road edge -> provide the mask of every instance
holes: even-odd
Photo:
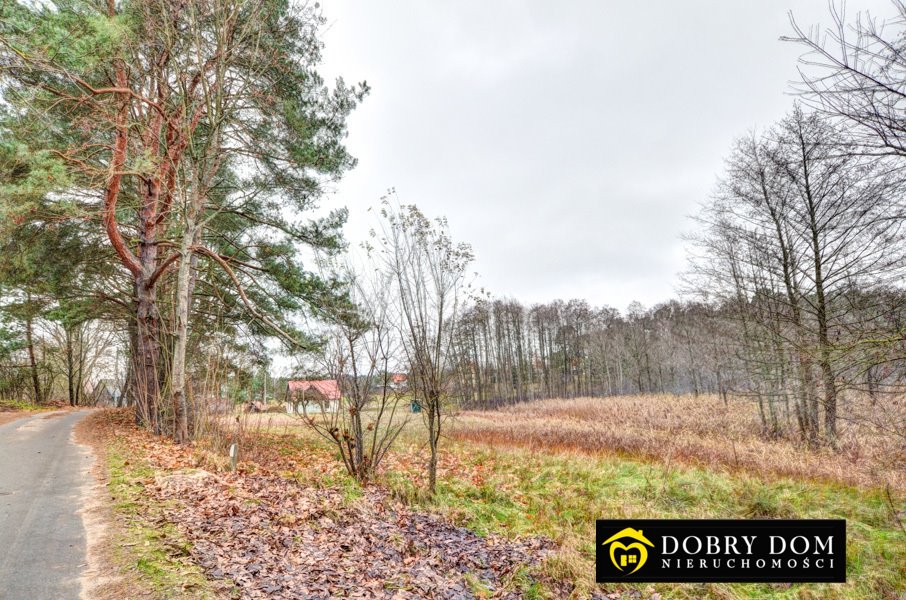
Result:
[[[111,545],[113,541],[113,510],[107,495],[108,474],[106,466],[106,453],[102,441],[93,435],[91,413],[77,422],[73,428],[70,436],[73,443],[86,449],[92,456],[92,463],[83,468],[83,483],[79,490],[82,508],[77,512],[81,517],[86,539],[86,563],[80,578],[80,600],[111,600],[124,597],[119,594],[122,586],[128,585],[126,576],[119,571],[111,551]]]

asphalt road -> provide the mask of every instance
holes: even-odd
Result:
[[[71,436],[73,425],[86,416],[86,412],[43,414],[0,425],[0,600],[61,600],[78,599],[80,594],[80,576],[86,565],[86,535],[79,511],[82,507],[82,488],[88,481],[89,471],[93,458],[88,448],[73,443]]]

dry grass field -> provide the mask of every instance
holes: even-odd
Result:
[[[566,450],[639,457],[667,464],[678,462],[706,467],[710,470],[740,470],[756,474],[832,481],[867,487],[891,487],[896,490],[906,490],[906,432],[884,434],[866,420],[841,422],[838,448],[809,449],[796,439],[767,439],[762,435],[757,407],[753,402],[732,399],[726,404],[716,396],[669,396],[665,395],[543,400],[521,404],[495,411],[470,411],[459,414],[453,433],[459,439],[492,444],[517,446],[544,451]],[[858,406],[847,406],[848,414],[858,414],[873,423],[895,424],[906,410],[906,401],[899,399],[885,404],[886,413],[868,403]]]
[[[878,434],[874,428],[843,423],[838,450],[811,450],[792,439],[767,440],[761,436],[757,406],[738,401],[727,406],[716,397],[641,396],[537,401],[494,411],[466,411],[448,421],[441,451],[437,496],[424,496],[426,451],[421,416],[404,412],[408,427],[381,470],[377,483],[403,502],[443,516],[478,533],[516,538],[542,536],[555,542],[557,551],[518,585],[523,598],[625,598],[728,599],[845,600],[878,599],[903,600],[906,589],[906,495],[902,441],[894,434]],[[848,582],[844,584],[674,584],[597,586],[594,582],[594,523],[598,518],[845,518],[848,522]],[[287,474],[305,485],[342,489],[351,498],[364,493],[342,470],[334,451],[302,424],[301,419],[284,415],[242,415],[230,436],[242,440],[245,458]],[[493,598],[495,593],[476,591],[475,598]],[[858,408],[873,418],[883,418],[866,407]],[[896,425],[897,420],[889,415],[880,422]]]

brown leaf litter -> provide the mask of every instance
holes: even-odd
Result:
[[[349,503],[339,491],[304,487],[281,477],[258,475],[231,475],[222,477],[203,472],[162,476],[147,491],[170,506],[162,516],[175,524],[193,545],[192,556],[210,577],[231,579],[243,598],[301,599],[306,598],[475,598],[470,582],[496,598],[517,598],[521,595],[506,584],[522,567],[537,564],[552,548],[552,543],[539,537],[512,541],[495,535],[482,537],[430,514],[413,512],[376,488],[368,488],[363,497]]]
[[[378,486],[367,486],[358,498],[350,499],[340,490],[313,485],[278,475],[287,461],[272,439],[245,440],[246,452],[254,440],[272,450],[271,459],[240,464],[239,473],[227,474],[198,469],[201,465],[219,467],[202,448],[191,445],[180,446],[136,428],[127,410],[104,410],[85,420],[98,438],[127,440],[130,449],[152,464],[158,472],[154,478],[144,480],[144,494],[153,499],[157,509],[142,516],[150,525],[173,523],[189,546],[187,559],[201,566],[208,578],[216,581],[217,598],[225,592],[234,598],[288,600],[341,598],[419,599],[522,598],[515,577],[527,567],[538,565],[558,551],[555,543],[544,537],[509,538],[493,534],[482,537],[435,514],[415,511]],[[574,597],[575,583],[538,574],[545,586],[558,598]],[[649,594],[630,589],[608,593],[599,587],[588,594],[591,599],[648,598]],[[309,469],[327,468],[330,458],[306,452],[304,460],[293,451],[291,463],[306,462]],[[181,542],[172,548],[178,553],[187,551]]]

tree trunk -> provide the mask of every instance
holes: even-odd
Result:
[[[817,208],[813,199],[808,180],[808,170],[806,170],[806,193],[813,258],[814,277],[816,304],[816,319],[818,327],[819,358],[818,360],[822,375],[824,391],[825,429],[826,439],[833,445],[836,441],[837,393],[835,378],[831,361],[831,350],[828,331],[827,304],[822,256],[821,233],[818,221]],[[817,423],[817,413],[814,416]]]
[[[134,356],[134,368],[137,418],[140,424],[159,434],[158,410],[159,388],[158,374],[159,354],[159,328],[156,301],[153,289],[148,289],[145,278],[135,278],[137,327],[136,344]]]
[[[799,387],[797,397],[801,409],[799,422],[803,435],[811,446],[818,445],[819,427],[811,360],[806,349],[807,339],[800,304],[801,293],[793,274],[796,269],[795,260],[788,239],[784,230],[783,217],[770,201],[770,197],[765,186],[763,187],[765,203],[769,210],[774,226],[778,244],[781,251],[782,268],[784,287],[789,305],[797,348],[797,359],[796,364]]]
[[[85,325],[81,324],[78,328],[78,341],[79,345],[78,360],[78,366],[76,370],[75,395],[75,405],[79,406],[83,399],[83,391],[85,364],[87,359],[86,352],[86,343],[84,338],[85,332]]]
[[[822,283],[816,285],[818,333],[820,352],[819,359],[824,388],[825,436],[830,443],[834,444],[836,440],[837,398],[837,391],[835,377],[831,361],[831,349],[829,339],[825,296]],[[816,261],[816,280],[820,280],[820,266]]]
[[[43,403],[43,400],[33,340],[33,321],[30,313],[26,319],[26,339],[28,351],[31,376],[33,388],[35,403],[39,404]],[[31,299],[29,294],[28,301]]]
[[[441,430],[441,402],[439,393],[431,392],[427,401],[429,413],[428,417],[430,454],[428,467],[429,475],[428,491],[432,498],[436,492],[437,475],[438,453],[438,446]]]
[[[64,332],[65,336],[66,350],[67,383],[68,391],[68,399],[71,406],[76,406],[75,387],[75,369],[73,353],[73,333],[71,328],[67,327]]]
[[[181,253],[177,279],[177,304],[175,313],[176,323],[174,338],[174,349],[171,378],[172,399],[174,412],[174,427],[173,438],[178,443],[184,443],[188,441],[188,432],[187,405],[185,392],[186,384],[186,367],[185,363],[188,334],[189,311],[191,302],[191,263],[190,259],[191,245],[195,235],[195,222],[191,217],[187,222],[185,231],[182,238]]]
[[[137,388],[144,414],[144,424],[156,434],[160,433],[159,405],[160,391],[160,327],[157,303],[156,282],[152,277],[158,265],[157,222],[158,215],[157,209],[160,193],[159,181],[147,180],[138,217],[140,221],[138,262],[140,268],[134,272],[137,326],[137,345],[135,358],[136,366],[135,372]]]

